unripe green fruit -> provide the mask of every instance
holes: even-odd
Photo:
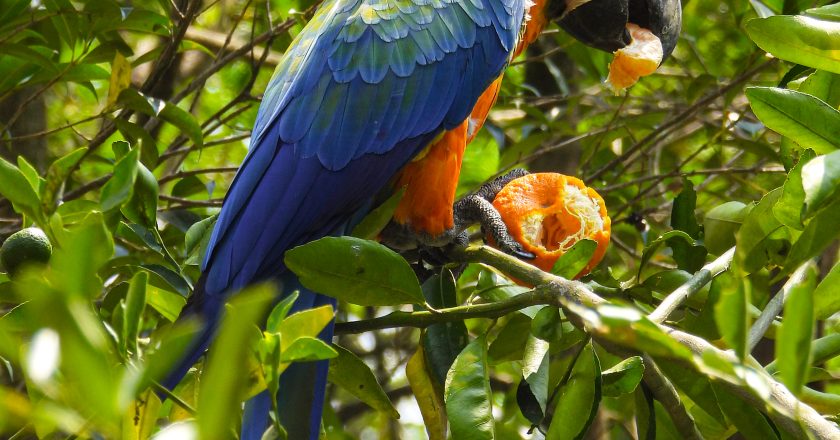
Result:
[[[27,228],[13,234],[5,241],[0,249],[0,262],[5,269],[12,275],[24,264],[46,264],[49,260],[52,253],[52,246],[48,238],[42,230],[37,228]]]

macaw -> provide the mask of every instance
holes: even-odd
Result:
[[[200,278],[181,316],[200,317],[205,327],[164,384],[173,388],[208,347],[229,295],[250,284],[274,279],[285,293],[301,292],[292,312],[336,302],[331,298],[305,290],[284,264],[284,253],[291,248],[325,236],[346,234],[373,206],[375,196],[391,189],[406,187],[390,229],[403,232],[393,242],[404,246],[410,236],[419,244],[443,245],[455,236],[454,196],[464,149],[482,125],[498,93],[502,75],[509,62],[539,35],[544,26],[554,19],[581,42],[610,52],[629,44],[628,20],[652,31],[660,38],[666,56],[673,50],[679,31],[681,10],[678,0],[571,0],[425,0],[326,0],[290,45],[265,91],[254,127],[249,150],[229,190],[208,245]],[[319,438],[328,363],[295,363],[282,375],[279,401],[281,422],[292,439]],[[269,422],[270,397],[264,392],[246,403],[242,439],[260,439]],[[327,342],[332,338],[331,326],[320,335]]]

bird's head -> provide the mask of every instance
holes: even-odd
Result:
[[[545,13],[547,19],[555,21],[571,35],[585,44],[601,50],[612,52],[622,48],[631,42],[630,35],[626,28],[628,22],[633,23],[649,30],[660,39],[663,49],[663,60],[669,56],[676,45],[681,26],[681,6],[679,0],[548,0]]]

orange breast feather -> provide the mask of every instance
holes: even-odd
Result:
[[[408,226],[415,232],[438,236],[454,226],[453,207],[464,151],[468,143],[472,141],[484,123],[498,95],[502,79],[501,75],[482,94],[474,107],[469,118],[461,125],[445,133],[402,170],[395,182],[395,188],[406,187],[406,191],[394,215],[394,220],[399,224]],[[546,23],[545,17],[542,13],[546,0],[537,0],[530,10],[531,17],[513,56],[517,56],[538,37]]]

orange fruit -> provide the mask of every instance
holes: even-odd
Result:
[[[600,195],[577,178],[556,173],[534,173],[512,180],[494,198],[493,205],[500,214],[511,236],[522,245],[524,250],[532,253],[537,257],[529,263],[543,270],[550,271],[559,258],[581,239],[591,239],[597,243],[597,248],[587,265],[575,278],[585,276],[601,261],[609,244],[611,223],[603,200]]]
[[[613,89],[617,93],[636,83],[640,77],[650,75],[657,69],[663,58],[663,50],[660,40],[649,30],[629,22],[626,27],[632,38],[631,44],[614,52],[614,58],[609,67],[609,73],[607,81]]]

